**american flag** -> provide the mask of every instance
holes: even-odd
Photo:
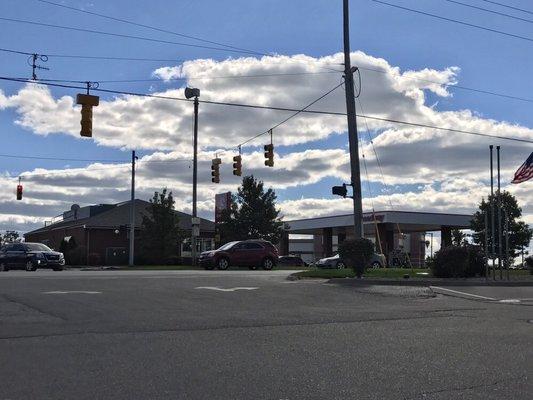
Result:
[[[525,162],[516,172],[513,181],[510,183],[516,184],[524,182],[532,178],[533,178],[533,151],[531,154]]]

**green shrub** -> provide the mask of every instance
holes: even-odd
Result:
[[[78,246],[64,253],[65,257],[65,261],[67,265],[78,266],[87,264],[87,250],[85,246]]]
[[[466,246],[449,246],[438,251],[435,255],[435,259],[431,266],[433,276],[441,278],[465,278],[485,275],[485,259],[482,250],[476,246],[468,245]]]
[[[342,260],[346,262],[347,266],[353,269],[358,278],[360,278],[364,272],[368,262],[374,253],[374,245],[369,239],[361,238],[363,239],[344,240],[339,246],[339,254]]]

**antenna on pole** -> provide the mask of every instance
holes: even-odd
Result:
[[[42,66],[37,64],[38,61],[47,62],[48,60],[48,56],[46,55],[42,55],[34,53],[29,57],[27,61],[28,63],[32,68],[32,80],[38,80],[36,72],[37,69],[44,70],[49,70],[49,68],[45,67]]]

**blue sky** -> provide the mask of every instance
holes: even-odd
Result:
[[[392,8],[366,0],[351,0],[351,38],[353,51],[359,50],[372,57],[381,58],[402,71],[432,69],[440,71],[453,66],[461,68],[456,78],[459,85],[531,98],[532,89],[530,76],[533,43],[442,21]],[[233,1],[193,0],[136,2],[117,0],[67,1],[55,0],[64,4],[262,52],[284,55],[304,54],[316,58],[334,54],[342,50],[342,0],[275,0]],[[219,61],[242,54],[146,42],[0,21],[4,33],[0,38],[0,48],[48,54],[74,54],[190,60],[209,58]],[[128,159],[130,155],[122,149],[93,142],[58,132],[44,136],[13,123],[20,117],[20,110],[8,107],[0,112],[0,134],[3,139],[0,153],[81,158]],[[190,43],[197,42],[56,7],[34,0],[5,0],[0,3],[0,16]],[[481,118],[507,122],[525,127],[533,126],[531,103],[518,101],[451,88],[452,97],[443,97],[425,89],[425,104],[440,112],[466,110]],[[84,80],[149,79],[157,68],[180,64],[165,62],[104,61],[51,58],[44,64],[50,71],[38,71],[39,78]],[[533,38],[533,24],[472,10],[443,0],[423,1],[389,0],[393,3]],[[331,185],[342,181],[342,176],[327,176],[317,182],[277,189],[281,201],[305,198],[333,199],[329,194]],[[289,155],[310,149],[346,149],[346,134],[333,134],[299,144],[278,147],[279,155]],[[14,175],[39,167],[49,169],[90,164],[35,160],[17,160],[0,157],[0,171]],[[0,53],[0,72],[1,76],[30,77],[31,72],[24,56]],[[142,92],[159,91],[180,87],[181,83],[101,83],[102,88]],[[419,190],[429,182],[413,180],[399,183],[393,189],[399,194]],[[6,96],[16,95],[22,85],[0,81],[0,88]],[[55,99],[76,94],[74,90],[54,88],[50,90]],[[511,171],[519,158],[525,159],[531,150],[526,144],[522,155],[516,156],[505,165]],[[505,12],[513,12],[476,0],[464,0],[464,2]],[[448,157],[445,146],[428,150],[437,157]],[[381,193],[384,184],[374,179],[371,186],[374,193]],[[525,8],[532,7],[527,1],[509,0],[509,4]],[[272,116],[272,125],[284,118],[284,114]],[[405,163],[417,155],[405,153]],[[102,99],[112,100],[113,96],[101,94]],[[146,149],[140,155],[151,154],[154,150]],[[363,73],[363,82],[372,73]],[[503,142],[504,157],[507,143]],[[294,107],[305,105],[295,102]]]

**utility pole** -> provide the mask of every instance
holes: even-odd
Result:
[[[134,149],[132,152],[132,157],[131,164],[132,162],[131,179],[131,192],[130,215],[130,226],[129,249],[129,266],[134,266],[134,250],[135,228],[135,183],[136,161],[137,158]]]
[[[199,232],[199,225],[197,215],[197,163],[198,141],[198,114],[200,90],[196,88],[185,88],[185,97],[189,99],[194,97],[194,115],[193,160],[193,181],[192,210],[191,229],[192,227],[191,242],[192,265],[196,265],[197,258],[196,239]]]
[[[493,145],[489,145],[490,153],[490,168],[491,190],[490,201],[491,223],[491,250],[492,268],[492,272],[493,278],[495,281],[495,268],[494,257],[496,252],[495,245],[495,220],[494,197],[494,182],[493,159]]]
[[[502,234],[502,213],[501,190],[501,182],[500,159],[500,146],[497,146],[497,196],[498,218],[498,265],[500,276],[500,280],[504,279],[503,278],[502,263],[503,252],[502,239],[503,241]]]
[[[353,190],[354,224],[354,237],[357,239],[364,237],[362,216],[362,195],[360,173],[356,111],[354,85],[353,75],[357,68],[352,69],[350,55],[349,16],[349,0],[343,0],[343,16],[344,38],[345,89],[346,99],[348,129],[350,156],[351,172],[351,183]]]

